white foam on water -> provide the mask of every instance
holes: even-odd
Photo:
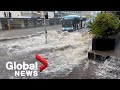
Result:
[[[8,51],[16,45],[20,47],[20,49],[13,49],[12,53],[11,55],[15,53],[16,54],[20,55],[24,55],[24,54],[28,53],[32,55],[34,54],[30,52],[44,51],[44,53],[37,53],[43,57],[48,58],[47,60],[48,62],[48,67],[42,72],[39,74],[41,75],[45,77],[45,76],[51,78],[57,76],[61,77],[66,75],[72,72],[73,67],[79,64],[81,60],[87,58],[87,52],[89,49],[91,45],[91,39],[92,39],[91,35],[87,32],[84,33],[84,36],[82,33],[78,32],[68,33],[70,32],[64,32],[60,34],[59,34],[55,31],[48,31],[48,36],[47,34],[48,39],[48,43],[46,45],[45,42],[45,35],[43,34],[39,36],[29,37],[30,38],[15,40],[7,41],[1,45],[4,45],[9,48]],[[9,52],[8,54],[10,54]]]
[[[113,56],[111,56],[111,58],[106,60],[103,64],[99,64],[98,69],[97,68],[95,72],[96,74],[99,78],[105,78],[116,79],[120,78],[120,62],[119,58],[117,58]],[[117,59],[117,60],[116,61],[116,59]]]

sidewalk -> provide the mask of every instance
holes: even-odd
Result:
[[[44,27],[36,27],[32,28],[22,29],[12,30],[8,31],[10,30],[0,30],[0,41],[8,40],[12,39],[23,38],[31,36],[40,35],[38,34],[43,34],[44,32]],[[55,25],[51,26],[47,26],[47,28],[46,26],[47,30],[57,30],[61,29],[61,25]]]

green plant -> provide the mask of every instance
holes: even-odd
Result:
[[[91,21],[87,23],[87,28],[90,28],[91,30],[92,26],[93,23]]]
[[[95,36],[95,37],[100,38],[110,38],[114,33],[115,35],[115,33],[119,27],[120,23],[119,19],[113,14],[111,13],[102,13],[98,14],[93,23],[92,26],[91,30],[92,32]]]
[[[87,19],[90,19],[91,17],[90,13],[89,15],[88,13],[86,16]]]

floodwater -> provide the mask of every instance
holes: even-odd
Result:
[[[74,32],[68,33],[70,32],[65,32],[59,33],[55,31],[48,31],[48,37],[47,35],[48,41],[46,45],[45,42],[45,36],[44,34],[37,36],[21,39],[11,40],[2,42],[0,45],[0,47],[4,49],[5,50],[4,54],[7,53],[5,54],[9,57],[9,60],[7,60],[8,58],[6,58],[6,62],[7,61],[13,61],[20,62],[24,61],[31,62],[35,62],[35,54],[37,53],[47,60],[48,62],[48,67],[42,72],[41,72],[39,77],[44,78],[51,78],[56,76],[60,77],[65,76],[71,72],[74,66],[80,63],[80,61],[86,58],[87,58],[87,51],[89,50],[91,43],[91,37],[88,33],[88,32],[81,33],[79,32]],[[3,54],[2,56],[1,54],[1,58],[5,58]]]
[[[82,72],[85,70],[87,70],[86,72],[87,76],[86,77],[92,75],[90,74],[94,74],[94,77],[97,78],[119,78],[119,73],[116,77],[115,75],[117,75],[115,73],[110,76],[110,72],[108,73],[107,73],[109,70],[107,72],[106,68],[110,69],[108,63],[109,65],[110,60],[114,60],[115,58],[112,57],[111,59],[103,63],[97,63],[94,61],[89,61],[87,58],[87,53],[90,49],[91,51],[91,45],[92,35],[91,35],[87,32],[82,32],[84,33],[78,32],[74,32],[68,33],[70,32],[65,32],[59,33],[55,31],[48,31],[48,36],[47,34],[48,41],[46,45],[45,42],[45,35],[43,34],[37,36],[20,39],[4,41],[3,40],[0,44],[0,72],[1,70],[0,78],[15,79],[17,78],[22,79],[46,79],[50,79],[56,77],[60,78],[69,76],[69,74],[73,72],[75,67],[82,66],[82,63],[85,62],[84,68]],[[39,73],[40,74],[36,77],[15,77],[14,75],[14,71],[10,71],[6,70],[5,66],[6,62],[11,61],[15,61],[21,63],[24,61],[24,62],[28,63],[32,63],[36,62],[35,55],[36,53],[40,55],[47,60],[48,64],[48,66],[46,69]],[[95,66],[94,70],[90,71],[90,67],[93,67],[94,64]],[[78,69],[77,73],[79,73],[80,74]],[[92,63],[92,64],[89,63],[93,62]],[[116,65],[115,63],[114,67]],[[117,68],[119,66],[118,64]],[[119,69],[114,69],[117,70]],[[83,74],[84,77],[84,72]],[[91,78],[93,77],[88,77]]]

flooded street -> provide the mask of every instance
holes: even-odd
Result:
[[[87,53],[91,48],[91,43],[92,37],[87,31],[80,33],[82,32],[63,32],[59,33],[56,31],[48,31],[48,42],[49,43],[45,44],[45,35],[43,34],[37,36],[19,39],[10,40],[6,41],[1,41],[0,44],[0,78],[3,79],[88,79],[107,78],[114,78],[110,76],[107,76],[110,74],[106,73],[109,71],[105,71],[107,66],[105,67],[104,65],[109,62],[109,60],[103,63],[100,63],[93,61],[87,59]],[[26,77],[28,76],[22,77],[15,77],[14,72],[14,70],[12,71],[7,70],[5,66],[6,64],[6,62],[10,61],[20,63],[24,62],[29,63],[33,63],[37,62],[35,58],[35,55],[36,53],[40,55],[47,60],[48,64],[48,67],[40,73],[38,70],[39,74],[37,77]],[[119,75],[115,77],[115,78],[119,78]],[[114,76],[115,76],[115,74],[111,74]]]
[[[48,31],[48,42],[49,43],[45,44],[45,36],[44,34],[40,34],[42,35],[27,38],[21,39],[12,40],[4,41],[0,44],[0,53],[1,60],[0,58],[1,65],[0,63],[2,74],[1,72],[0,78],[16,78],[11,71],[11,73],[7,73],[6,70],[5,65],[7,61],[15,61],[21,63],[24,61],[28,63],[31,63],[36,62],[35,55],[37,53],[43,57],[47,59],[48,63],[48,67],[42,72],[40,73],[38,78],[47,78],[60,77],[65,76],[71,72],[72,72],[73,67],[80,63],[80,61],[86,58],[87,58],[87,52],[90,47],[91,43],[91,36],[86,32],[82,33],[78,32],[74,32],[68,33],[70,32],[65,32],[59,33],[55,31]]]
[[[0,11],[0,79],[120,79],[120,17],[119,19],[120,13],[117,11]],[[95,60],[89,60],[93,58]],[[102,49],[101,51],[98,49]]]

